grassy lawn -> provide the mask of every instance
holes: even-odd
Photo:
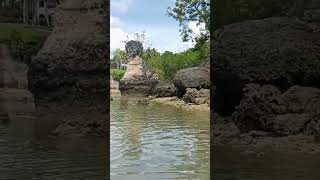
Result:
[[[11,53],[14,57],[15,60],[18,60],[27,63],[27,64],[31,62],[32,57],[37,54],[37,53],[41,48],[44,42],[50,33],[51,32],[49,28],[41,26],[34,26],[22,24],[12,23],[0,23],[0,43],[3,43],[8,45],[10,49]]]
[[[42,40],[46,38],[49,34],[50,33],[50,29],[46,27],[38,26],[34,26],[22,24],[2,23],[0,23],[0,43],[6,43],[10,42],[11,35],[15,32],[18,32],[21,36],[21,37],[25,42],[29,42],[33,41]]]

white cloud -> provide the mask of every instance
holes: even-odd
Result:
[[[129,35],[129,33],[125,32],[123,28],[122,27],[123,23],[121,22],[120,18],[112,16],[110,16],[110,44],[111,58],[113,55],[113,51],[118,48],[123,49],[124,49],[124,45],[123,41],[126,40],[127,35]]]
[[[115,49],[119,48],[125,50],[125,44],[123,41],[133,38],[133,32],[141,32],[142,30],[146,30],[146,38],[151,45],[151,47],[156,48],[159,52],[163,53],[165,51],[170,51],[175,53],[185,51],[186,49],[194,47],[194,43],[190,42],[182,42],[179,32],[178,28],[172,27],[164,27],[158,28],[160,27],[140,26],[129,26],[122,22],[119,17],[111,16],[110,19],[110,48],[111,58],[113,57],[113,53]],[[190,27],[196,32],[194,33],[199,33],[200,31],[199,29],[200,27],[195,24],[191,24]]]
[[[129,6],[132,1],[133,0],[111,0],[110,4],[111,8],[110,7],[111,11],[111,12],[124,13],[126,13],[128,10]]]
[[[198,25],[196,24],[198,23],[193,21],[189,23],[189,27],[193,32],[194,33],[196,34],[192,36],[194,37],[201,34],[201,32],[203,32],[205,28],[205,24],[203,23],[202,23]]]

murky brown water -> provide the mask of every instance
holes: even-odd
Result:
[[[241,153],[245,150],[241,149],[235,149],[228,147],[215,147],[213,151],[213,155],[214,159],[213,163],[213,180],[320,180],[320,173],[319,169],[320,157],[317,155],[307,154],[288,153],[270,152],[264,154],[264,156],[257,156],[257,154],[247,154]]]
[[[0,179],[7,180],[21,180],[19,179],[46,180],[81,179],[90,180],[105,179],[106,175],[107,160],[106,151],[106,142],[100,139],[95,139],[73,138],[74,139],[62,138],[56,139],[48,138],[48,132],[60,121],[54,118],[54,114],[50,119],[44,119],[36,118],[33,116],[11,116],[11,120],[7,122],[0,120]]]
[[[168,180],[173,179],[209,179],[209,150],[209,112],[199,112],[180,110],[170,106],[154,105],[143,105],[123,100],[115,100],[111,102],[111,126],[110,132],[111,136],[110,141],[111,160],[110,165],[112,180],[151,180],[164,179]]]

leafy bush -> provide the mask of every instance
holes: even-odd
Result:
[[[197,46],[197,45],[193,48],[189,49],[184,52],[174,54],[171,52],[167,51],[163,53],[160,55],[155,56],[149,59],[148,62],[155,70],[158,74],[161,80],[168,80],[173,79],[174,76],[177,71],[181,69],[198,66],[209,57],[209,43],[207,42],[205,43]]]
[[[119,81],[120,81],[120,80],[124,75],[126,71],[127,70],[117,69],[110,69],[110,73],[113,79]]]
[[[10,41],[9,46],[12,53],[14,57],[18,60],[27,64],[28,64],[31,62],[32,56],[36,55],[37,53],[41,48],[44,41],[44,39],[39,37],[34,37],[33,40],[29,40],[29,41],[24,40],[20,33],[16,31],[13,31],[10,36]]]
[[[0,43],[3,43],[9,46],[10,50],[12,54],[15,58],[16,60],[26,62],[28,65],[32,58],[32,56],[36,55],[37,53],[41,48],[46,39],[50,32],[50,29],[49,29],[45,27],[37,26],[33,26],[21,24],[11,23],[0,23]]]

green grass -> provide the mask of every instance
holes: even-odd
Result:
[[[8,43],[10,42],[10,38],[12,34],[12,33],[16,32],[20,34],[22,38],[25,42],[30,42],[42,39],[45,39],[49,34],[50,33],[50,29],[46,27],[40,26],[34,26],[22,24],[10,23],[0,23],[0,43]]]
[[[49,28],[41,26],[34,26],[22,24],[12,23],[0,23],[0,43],[2,43],[7,44],[10,49],[11,53],[14,57],[16,60],[24,62],[28,64],[30,63],[33,56],[37,54],[37,53],[41,48],[46,39],[50,33],[51,32]]]

